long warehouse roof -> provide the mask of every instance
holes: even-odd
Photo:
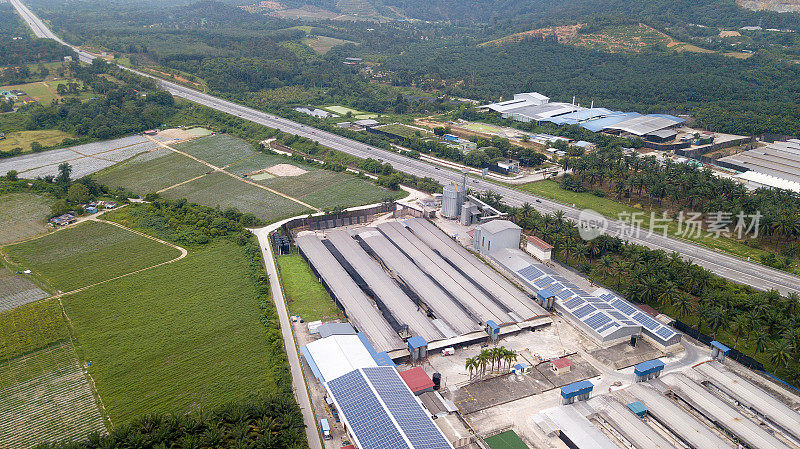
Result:
[[[439,287],[436,283],[408,258],[380,232],[374,228],[366,228],[358,233],[358,238],[362,240],[381,260],[389,270],[402,279],[405,284],[420,297],[423,302],[432,310],[436,317],[452,329],[453,336],[465,334],[483,329],[478,325],[478,320],[468,315],[450,295]]]
[[[418,307],[383,270],[377,262],[369,256],[365,250],[345,231],[338,230],[329,232],[327,238],[342,256],[354,269],[389,311],[399,324],[408,326],[412,334],[420,336],[429,342],[445,338],[445,336]]]
[[[765,449],[790,449],[789,447],[756,423],[747,418],[729,403],[722,400],[683,374],[677,373],[662,377],[660,381],[672,388],[684,400],[706,416],[711,417],[721,426],[738,437],[742,441],[752,448]]]
[[[590,404],[593,408],[601,410],[601,414],[610,422],[615,429],[619,432],[637,448],[642,449],[678,449],[678,446],[672,444],[652,428],[637,417],[626,407],[609,395],[600,395],[590,400]]]
[[[699,365],[696,369],[707,377],[708,381],[728,394],[748,406],[756,410],[796,438],[800,440],[800,413],[792,409],[772,395],[748,381],[725,368],[718,362],[712,361]]]
[[[492,299],[451,266],[438,254],[432,250],[406,228],[398,223],[386,223],[378,226],[379,230],[408,257],[419,267],[429,275],[455,298],[458,302],[483,323],[492,320],[498,323],[514,322],[518,321],[515,317],[511,316]]]
[[[384,367],[358,369],[328,382],[326,386],[343,420],[360,449],[452,449],[451,445],[394,368]]]
[[[573,407],[557,407],[543,411],[541,414],[546,416],[554,423],[556,428],[566,435],[573,444],[579,449],[619,449],[619,447],[615,444],[586,418]]]
[[[301,235],[294,240],[303,254],[323,280],[338,301],[344,306],[346,314],[355,327],[366,334],[373,345],[380,351],[385,351],[404,348],[405,345],[398,335],[387,322],[374,304],[355,283],[344,269],[316,235]]]
[[[685,121],[677,117],[661,114],[650,114],[630,119],[607,127],[605,128],[624,131],[635,135],[642,136],[659,130],[677,125]]]
[[[631,386],[628,391],[644,404],[648,408],[648,413],[655,417],[660,423],[668,428],[691,446],[697,448],[711,448],[720,449],[727,448],[732,449],[734,446],[716,434],[704,424],[674,403],[663,394],[648,384],[640,383]]]
[[[495,298],[503,304],[523,321],[537,317],[550,314],[525,294],[515,285],[477,258],[431,223],[424,219],[411,219],[405,221],[411,231],[432,248],[437,251],[471,279],[484,288]]]

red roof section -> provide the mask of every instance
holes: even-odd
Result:
[[[642,311],[654,317],[656,317],[661,314],[657,310],[652,307],[648,305],[642,304],[633,304]]]
[[[572,366],[574,364],[567,358],[560,358],[551,361],[554,366],[558,369],[560,369]]]
[[[346,446],[342,446],[341,449],[356,449],[354,445],[348,445]]]
[[[531,243],[543,250],[553,249],[553,246],[549,244],[541,239],[535,236],[529,235],[530,236],[526,236],[526,239]]]
[[[469,236],[474,238],[474,234],[475,230],[473,229],[468,231],[467,232],[467,233]]]
[[[422,367],[416,367],[399,373],[401,377],[410,389],[414,393],[434,387],[434,383],[424,370]]]

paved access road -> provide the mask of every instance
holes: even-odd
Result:
[[[438,168],[428,163],[345,138],[337,135],[250,108],[163,80],[158,80],[162,87],[174,95],[244,119],[289,133],[300,135],[316,141],[325,146],[362,158],[372,158],[391,163],[395,169],[417,176],[430,177],[443,184],[460,180],[461,175],[452,171]],[[796,276],[733,256],[728,255],[678,239],[643,232],[637,236],[622,236],[628,241],[668,252],[677,252],[683,257],[727,279],[763,290],[775,289],[784,294],[791,292],[800,292],[800,277]],[[561,210],[569,220],[577,220],[581,210],[480,179],[469,178],[468,187],[474,190],[490,190],[502,195],[505,202],[512,206],[519,206],[528,202],[541,212],[551,214]],[[18,0],[10,0],[38,36],[53,38],[63,43],[34,15]],[[625,224],[609,219],[606,234],[621,236]],[[81,60],[91,60],[94,56],[81,51]],[[142,76],[152,76],[136,71]]]

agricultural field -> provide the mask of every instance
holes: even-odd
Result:
[[[0,313],[20,306],[46,298],[50,295],[35,284],[29,275],[21,274],[16,274],[0,264]]]
[[[306,322],[318,320],[328,321],[343,318],[342,314],[303,259],[299,254],[277,256],[276,260],[287,299],[287,306],[292,314],[302,316]]]
[[[248,142],[228,135],[220,134],[219,135],[209,136],[173,145],[170,146],[179,151],[181,151],[218,167],[223,167],[252,156],[256,154],[252,147]]]
[[[217,243],[199,248],[180,261],[100,285],[63,298],[64,306],[73,326],[82,360],[93,362],[89,369],[113,423],[118,426],[147,413],[184,413],[190,410],[207,409],[270,391],[275,387],[268,370],[271,363],[263,346],[267,333],[260,321],[256,289],[248,274],[249,266],[243,248],[231,243]]]
[[[24,152],[31,152],[31,143],[38,142],[45,147],[51,147],[62,143],[64,139],[73,138],[73,136],[65,132],[58,130],[35,130],[31,131],[20,131],[6,134],[6,138],[0,141],[0,152],[6,152],[18,147],[23,149]]]
[[[95,173],[93,177],[98,181],[111,187],[120,187],[143,195],[149,193],[155,192],[199,176],[211,170],[211,169],[203,164],[164,148],[145,153]]]
[[[367,182],[345,173],[340,173],[317,169],[298,176],[286,177],[277,177],[261,181],[259,183],[280,191],[285,192],[300,200],[319,208],[344,207],[381,202],[389,198],[394,199],[402,198],[407,194],[403,191],[392,191]]]
[[[60,80],[58,81],[42,81],[24,84],[4,86],[0,87],[0,89],[12,90],[13,89],[24,91],[29,96],[42,104],[49,105],[52,101],[62,98],[57,93],[57,86],[60,84],[66,84],[70,82],[76,82],[80,85],[83,83],[73,80]],[[86,93],[82,93],[77,96],[83,98],[92,94]]]
[[[379,115],[367,112],[359,111],[348,107],[336,105],[331,105],[327,106],[323,106],[320,108],[328,111],[332,112],[341,116],[344,116],[349,113],[356,119],[370,119],[375,118]]]
[[[0,432],[0,448],[28,448],[43,442],[60,441],[66,439],[81,439],[93,432],[104,432],[105,426],[93,393],[78,361],[72,343],[64,342],[7,362],[0,362],[0,420],[3,424],[4,432]]]
[[[51,200],[45,196],[24,192],[0,195],[0,245],[4,245],[42,233],[47,230],[47,219],[50,213]]]
[[[179,250],[110,224],[90,221],[49,234],[36,239],[4,248],[17,269],[31,269],[38,279],[54,290],[69,291],[90,285],[173,259],[180,255]]]
[[[306,207],[268,191],[243,182],[223,173],[217,172],[211,174],[168,190],[162,193],[163,198],[178,199],[184,198],[191,202],[224,209],[229,208],[235,208],[244,213],[252,213],[259,218],[266,221],[274,221],[308,212],[311,212]]]
[[[595,33],[579,34],[570,42],[572,45],[584,47],[597,51],[612,53],[617,53],[621,52],[632,53],[639,52],[650,47],[669,44],[672,41],[670,37],[644,24],[609,27]]]
[[[57,300],[49,299],[28,304],[8,311],[0,312],[0,363],[62,341],[69,339],[69,327],[63,316],[62,311]]]
[[[303,42],[314,50],[317,54],[324,55],[331,49],[336,46],[355,42],[336,38],[324,36],[314,36],[303,39]]]

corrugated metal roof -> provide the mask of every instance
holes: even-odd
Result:
[[[508,230],[521,230],[521,227],[510,221],[506,220],[492,220],[490,221],[479,225],[481,229],[481,232],[486,232],[492,234]]]
[[[567,398],[581,394],[589,392],[593,389],[593,384],[587,380],[583,380],[569,384],[561,388],[561,395]]]
[[[330,381],[355,369],[373,366],[378,366],[373,357],[357,335],[335,335],[312,342],[303,347],[303,353],[309,355],[313,361],[313,365],[309,362],[309,366],[315,366],[324,382]]]
[[[646,375],[658,371],[662,370],[666,366],[663,362],[657,359],[642,362],[634,366],[634,371],[636,375]]]

